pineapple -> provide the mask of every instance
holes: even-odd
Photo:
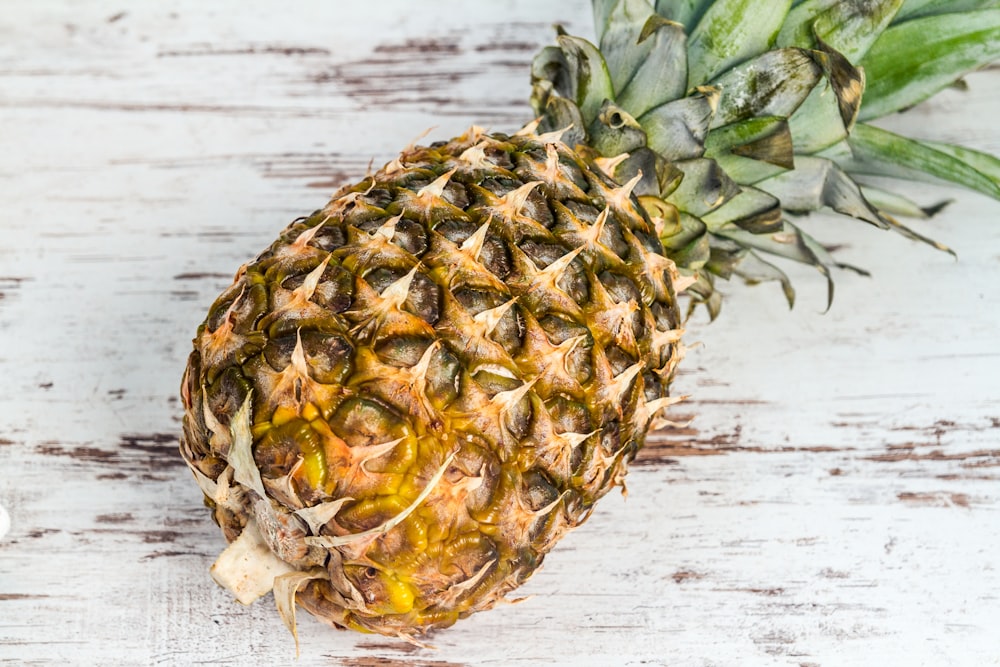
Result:
[[[792,301],[789,281],[766,254],[807,262],[828,274],[838,264],[821,245],[787,219],[790,214],[824,207],[924,241],[894,216],[928,212],[868,182],[871,175],[912,175],[919,170],[1000,197],[1000,161],[981,152],[901,138],[866,122],[912,104],[1000,54],[998,2],[965,2],[952,14],[936,1],[801,2],[594,0],[599,46],[565,34],[538,55],[532,69],[535,120],[511,135],[474,128],[451,140],[408,148],[374,174],[341,189],[324,208],[291,223],[266,251],[242,267],[199,328],[180,390],[185,411],[181,450],[228,542],[211,573],[244,604],[273,591],[279,612],[294,635],[296,605],[335,626],[410,639],[494,606],[528,578],[563,534],[585,521],[602,495],[623,484],[628,464],[672,402],[669,386],[683,353],[683,293],[718,314],[716,279],[779,280]],[[912,76],[904,76],[918,55],[906,47],[916,33],[940,59]]]
[[[196,340],[182,388],[186,415],[182,449],[232,546],[215,571],[222,584],[233,584],[247,558],[266,561],[262,587],[238,592],[245,602],[272,587],[324,619],[343,627],[406,636],[451,624],[462,616],[493,606],[528,577],[561,535],[587,518],[597,499],[623,480],[626,465],[641,445],[651,420],[673,400],[666,392],[680,355],[680,320],[676,294],[686,282],[663,254],[654,224],[630,192],[634,183],[618,184],[553,134],[536,134],[530,126],[516,135],[488,134],[476,128],[448,142],[407,150],[375,174],[337,194],[325,208],[292,224],[270,248],[240,271],[234,284],[214,304]]]

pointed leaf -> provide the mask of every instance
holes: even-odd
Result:
[[[797,236],[799,244],[812,256],[816,258],[817,264],[813,264],[827,280],[827,298],[826,311],[831,307],[834,296],[834,283],[831,269],[838,266],[823,246],[800,228],[786,221],[786,227],[794,230]]]
[[[655,7],[657,13],[667,19],[682,24],[689,35],[693,31],[702,17],[715,0],[656,0]]]
[[[880,212],[883,218],[889,223],[890,229],[912,240],[921,242],[957,257],[956,253],[949,247],[902,224],[893,215],[901,215],[921,219],[928,219],[948,205],[951,200],[946,200],[927,207],[921,207],[911,200],[896,193],[891,192],[869,185],[862,185],[862,190],[867,200],[873,204]]]
[[[607,20],[606,28],[599,41],[600,50],[605,59],[616,96],[629,83],[652,49],[653,43],[647,40],[640,42],[643,27],[651,16],[655,16],[653,9],[646,0],[620,0],[614,7]]]
[[[906,197],[874,186],[861,183],[861,188],[865,198],[881,212],[885,215],[899,215],[921,219],[928,219],[945,207],[950,201],[946,200],[927,207],[923,207]]]
[[[784,172],[786,168],[760,160],[729,153],[716,156],[709,156],[716,160],[722,170],[736,182],[742,185],[753,185]]]
[[[766,163],[785,169],[794,169],[794,149],[787,123],[782,118],[772,129],[769,133],[732,148],[732,154]]]
[[[704,143],[715,108],[718,97],[718,90],[706,88],[691,96],[670,102],[654,109],[637,119],[646,132],[648,146],[670,160],[682,160],[701,156],[704,151]]]
[[[586,135],[584,122],[579,109],[572,101],[564,97],[552,95],[548,97],[545,104],[536,109],[536,113],[542,115],[542,121],[539,126],[539,131],[546,132],[569,129],[562,137],[562,141],[571,146],[584,142]]]
[[[870,120],[916,104],[951,84],[966,73],[1000,58],[1000,10],[984,10],[958,14],[947,14],[911,20],[890,28],[874,43],[862,61],[868,83],[859,119]]]
[[[294,513],[305,521],[309,528],[312,535],[319,535],[321,530],[343,507],[343,505],[354,500],[354,498],[348,497],[341,497],[335,500],[321,503],[314,506],[309,506],[298,509]]]
[[[602,43],[610,21],[610,16],[621,0],[592,0],[592,5],[594,25],[598,43]]]
[[[743,247],[756,249],[764,253],[810,265],[823,264],[820,259],[801,239],[805,235],[798,227],[785,220],[781,231],[768,234],[753,234],[744,230],[730,228],[717,231],[718,236],[735,241]],[[831,267],[835,265],[831,258],[827,263]],[[828,256],[825,250],[820,254]]]
[[[817,85],[788,121],[797,153],[816,153],[840,142],[845,138],[855,122],[860,108],[865,82],[864,71],[855,67],[840,54],[818,39],[817,48],[813,53],[818,64],[822,67],[829,86]]]
[[[674,165],[684,173],[684,177],[674,192],[666,200],[683,212],[699,217],[720,207],[740,192],[740,187],[711,159],[700,158],[678,162]]]
[[[658,235],[664,248],[669,251],[683,248],[699,237],[705,235],[707,231],[707,226],[701,219],[685,214],[678,213],[670,217],[660,216],[664,221],[663,228]],[[670,207],[670,205],[661,201],[658,205]],[[645,198],[642,201],[644,205],[649,205]]]
[[[817,61],[823,69],[835,97],[842,122],[848,133],[852,128],[857,119],[862,101],[862,96],[865,89],[866,75],[864,70],[856,67],[840,53],[821,40],[817,38],[817,48],[814,52]]]
[[[996,158],[968,149],[938,144],[934,145],[904,137],[870,125],[859,123],[848,141],[853,151],[854,160],[846,166],[849,170],[868,174],[907,177],[922,173],[976,190],[1000,200],[1000,183]],[[982,166],[986,172],[981,171],[975,166]]]
[[[792,8],[776,42],[782,46],[814,47],[817,36],[852,62],[856,62],[866,53],[873,42],[887,27],[903,4],[903,0],[869,0],[865,2],[846,2],[835,0],[807,0]]]
[[[748,248],[753,248],[765,253],[813,266],[826,278],[828,287],[827,298],[827,309],[832,303],[834,291],[831,269],[838,265],[820,244],[790,222],[785,221],[783,231],[772,234],[755,234],[737,229],[719,230],[719,235],[733,240]]]
[[[787,121],[782,117],[768,116],[745,120],[719,128],[709,133],[705,143],[705,157],[717,157],[731,152],[741,156],[774,164],[786,169],[793,168],[794,153]]]
[[[260,473],[253,456],[252,413],[252,396],[249,392],[247,397],[232,419],[230,429],[232,443],[229,453],[229,462],[234,470],[234,480],[257,493],[261,499],[268,499]]]
[[[713,231],[727,225],[733,225],[755,234],[768,233],[780,230],[782,226],[781,202],[775,196],[756,188],[744,187],[741,192],[720,207],[702,217],[703,222]]]
[[[715,159],[723,170],[735,181],[742,184],[753,184],[794,167],[794,149],[788,125],[784,119],[772,117],[750,119],[711,131],[706,141],[706,156]]]
[[[758,0],[715,0],[707,10],[690,36],[688,44],[688,89],[693,88],[709,81],[725,70],[758,54],[768,50],[772,46],[791,5],[791,0],[773,0],[763,3]]]
[[[649,44],[650,49],[632,78],[621,92],[617,101],[634,115],[638,116],[657,106],[682,97],[686,93],[687,71],[687,37],[679,24],[668,22],[658,17],[653,17],[643,28],[643,45]]]
[[[908,239],[924,243],[940,251],[948,253],[957,259],[957,255],[953,249],[904,225],[890,216],[888,219],[890,223],[890,229],[902,235]]]
[[[994,155],[955,145],[931,141],[924,141],[923,143],[934,150],[944,153],[968,165],[994,182],[1000,185],[1000,158]]]
[[[571,89],[574,93],[571,97],[579,107],[585,123],[589,125],[597,115],[604,101],[614,97],[609,73],[603,58],[595,46],[583,39],[562,34],[557,40],[567,63],[569,77],[574,83]]]
[[[776,45],[782,47],[797,46],[803,48],[813,48],[815,44],[814,37],[816,33],[813,27],[826,13],[837,10],[838,5],[849,4],[836,0],[795,0],[776,38]]]
[[[773,264],[761,258],[757,252],[750,251],[742,259],[733,270],[734,274],[740,277],[749,285],[755,285],[762,282],[779,281],[790,309],[794,307],[795,299],[795,291],[787,274]]]
[[[783,208],[792,211],[812,211],[827,206],[840,213],[860,219],[885,229],[889,225],[864,197],[857,183],[832,160],[809,156],[796,156],[796,168],[760,182],[757,186],[780,198]]]
[[[827,86],[820,85],[814,89],[800,107],[789,119],[789,126],[797,154],[815,153],[837,143],[847,136],[837,98]]]
[[[897,23],[914,18],[938,14],[963,12],[1000,7],[1000,0],[906,0],[902,8],[897,15],[895,21]]]
[[[734,241],[713,235],[710,240],[710,258],[704,267],[716,276],[729,280],[735,272],[738,264],[745,258],[750,251]]]
[[[685,213],[680,213],[676,222],[665,227],[660,235],[660,239],[668,256],[680,267],[696,270],[700,268],[708,261],[710,254],[710,236],[707,232],[707,225],[698,218]]]
[[[569,65],[561,49],[555,46],[546,46],[533,58],[531,66],[531,74],[533,87],[539,87],[539,83],[546,83],[541,88],[548,93],[555,92],[564,97],[575,99],[576,95],[575,80],[570,77]],[[540,112],[536,107],[536,114]],[[540,101],[544,103],[544,99]]]
[[[778,116],[789,117],[798,108],[821,79],[822,69],[810,52],[795,47],[769,51],[730,69],[714,80],[713,84],[721,89],[722,93],[716,115],[712,123],[713,128],[754,116]]]
[[[641,179],[633,191],[637,196],[648,195],[660,197],[666,197],[676,189],[685,174],[654,151],[645,147],[630,152],[629,156],[615,168],[613,176],[620,183],[626,183],[641,173]]]
[[[329,574],[323,568],[314,568],[307,571],[293,571],[277,576],[274,580],[274,598],[279,615],[286,627],[293,636],[296,647],[296,656],[299,656],[299,640],[297,632],[296,613],[296,594],[308,581],[329,579]]]
[[[721,311],[721,294],[714,289],[714,275],[708,271],[699,271],[695,276],[695,283],[689,286],[685,292],[693,297],[686,313],[686,318],[690,318],[696,310],[698,305],[704,305],[709,314],[710,321],[714,321]]]

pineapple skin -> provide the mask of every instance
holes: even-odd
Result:
[[[683,280],[663,253],[655,225],[626,186],[614,182],[586,155],[563,144],[557,132],[539,136],[531,126],[514,135],[487,134],[476,127],[451,141],[408,149],[372,176],[337,193],[325,208],[292,223],[266,251],[243,267],[200,325],[180,390],[185,411],[181,450],[228,541],[259,534],[263,553],[279,565],[273,584],[280,611],[279,589],[309,612],[337,627],[411,638],[495,605],[533,573],[559,538],[586,519],[599,497],[619,486],[653,419],[670,403],[669,385],[682,352],[677,296]],[[269,590],[268,582],[243,602]]]

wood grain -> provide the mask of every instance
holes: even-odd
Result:
[[[261,250],[288,221],[323,204],[331,190],[387,160],[429,127],[432,139],[452,136],[472,122],[510,131],[527,119],[528,64],[557,21],[588,35],[589,3],[516,0],[504,3],[337,3],[217,2],[131,3],[46,1],[10,4],[0,15],[0,377],[0,663],[20,665],[293,664],[294,647],[268,598],[244,609],[210,581],[206,570],[224,544],[176,450],[180,411],[176,394],[190,339],[206,308],[241,263]],[[629,476],[628,502],[610,496],[584,527],[567,538],[523,591],[531,600],[476,616],[433,638],[437,651],[329,629],[302,615],[300,664],[360,667],[492,665],[1000,665],[1000,486],[1000,205],[979,195],[923,184],[906,190],[923,203],[956,199],[938,218],[915,226],[957,249],[959,261],[861,225],[814,216],[805,224],[823,241],[838,244],[842,260],[872,269],[874,278],[840,274],[834,307],[823,315],[825,285],[812,271],[793,269],[800,304],[789,313],[777,288],[730,285],[719,322],[691,321],[688,356],[676,392],[693,395],[674,415],[691,425],[654,435]],[[953,90],[888,122],[909,132],[1000,153],[1000,72],[994,69],[968,76],[968,91]]]

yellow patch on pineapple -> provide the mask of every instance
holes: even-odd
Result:
[[[406,583],[392,575],[386,574],[384,581],[388,604],[391,608],[392,613],[404,613],[408,612],[413,608],[414,598],[414,593],[412,588]]]
[[[297,410],[291,407],[285,405],[281,405],[274,410],[271,420],[272,426],[281,426],[298,417],[299,415]]]
[[[326,462],[325,453],[321,444],[318,440],[308,439],[299,440],[302,453],[302,470],[310,487],[317,489],[322,488],[326,478],[327,469]]]

